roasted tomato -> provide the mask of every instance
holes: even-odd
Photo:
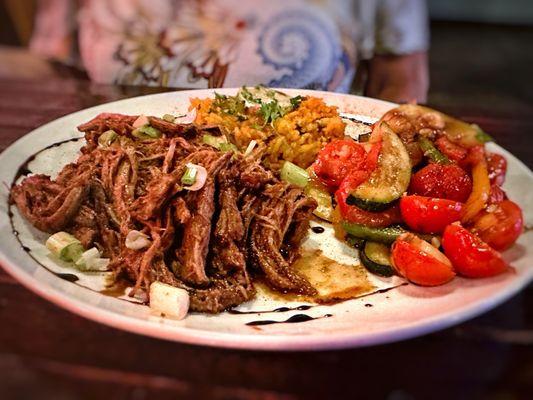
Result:
[[[465,202],[468,198],[472,190],[472,181],[470,177],[462,168],[455,164],[445,165],[431,163],[420,170],[412,176],[409,191],[411,193],[429,197],[453,200],[461,202]]]
[[[412,195],[414,196],[405,196],[400,199],[400,208],[402,217],[405,223],[412,229],[417,232],[434,234],[438,233],[442,233],[447,226],[452,223],[460,220],[463,204],[452,200],[431,198],[427,197]]]
[[[363,146],[350,139],[334,140],[326,145],[319,153],[317,159],[313,165],[313,169],[317,177],[326,185],[331,189],[335,189],[339,186],[346,176],[353,172],[364,168],[366,153]]]
[[[456,271],[461,275],[473,278],[479,278],[488,277],[500,274],[507,270],[508,266],[499,253],[478,237],[461,226],[460,223],[455,223],[448,226],[444,231],[442,243],[445,253],[452,263]]]
[[[515,203],[509,200],[504,200],[497,204],[493,204],[479,214],[476,218],[471,229],[473,233],[479,236],[483,241],[496,250],[501,251],[505,250],[513,245],[523,231],[523,217],[521,208]]]
[[[336,192],[335,197],[342,220],[353,223],[366,225],[367,226],[376,228],[389,226],[396,223],[400,223],[402,220],[399,207],[396,205],[382,212],[372,212],[363,210],[356,206],[348,205],[346,201],[352,189],[365,180],[369,176],[365,174],[361,173],[352,175],[344,181]]]
[[[445,284],[454,278],[455,274],[452,264],[444,254],[430,244],[419,238],[413,234],[408,233],[400,236],[394,243],[392,247],[392,260],[394,267],[398,273],[410,281],[419,285],[426,286],[435,286]]]
[[[504,184],[507,168],[507,161],[502,155],[494,153],[487,154],[487,159],[489,178],[491,183],[500,186]]]
[[[500,186],[492,184],[490,188],[490,191],[488,203],[491,204],[496,204],[501,202],[507,199],[507,196],[505,192]]]
[[[445,136],[440,136],[435,142],[435,144],[440,151],[450,159],[454,161],[459,162],[463,160],[467,156],[468,150],[452,142]]]

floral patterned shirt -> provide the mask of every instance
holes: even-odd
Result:
[[[68,0],[41,0],[31,47],[36,52],[67,61],[81,63],[93,81],[104,83],[181,87],[185,88],[231,87],[260,84],[275,87],[291,87],[343,91],[348,91],[354,74],[357,59],[369,46],[374,48],[376,27],[368,21],[383,19],[378,5],[392,0],[363,0],[359,2],[347,0],[88,0],[76,3]],[[396,15],[410,11],[421,23],[418,34],[412,35],[392,31],[393,41],[402,41],[405,51],[423,50],[427,45],[427,27],[424,33],[425,15],[422,0],[394,0],[396,5],[403,3],[404,8],[396,9]],[[402,42],[393,46],[401,52]]]

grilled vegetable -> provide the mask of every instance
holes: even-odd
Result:
[[[329,192],[322,188],[318,187],[311,183],[306,186],[304,190],[307,196],[311,197],[318,203],[317,208],[313,212],[313,214],[325,220],[330,221],[332,220],[333,208],[332,202],[332,198]]]
[[[390,128],[387,124],[381,124],[382,134],[382,146],[378,161],[377,167],[372,173],[367,181],[356,187],[350,194],[347,200],[348,205],[355,205],[367,211],[381,211],[391,206],[408,188],[411,174],[411,169],[410,158],[404,145],[397,135]]]
[[[363,250],[360,253],[361,262],[369,272],[379,275],[387,277],[394,275],[395,272],[392,266],[390,251],[388,246],[383,244],[369,241],[365,243]]]
[[[475,217],[471,231],[474,233],[486,243],[494,249],[498,251],[503,251],[511,247],[516,241],[523,231],[523,217],[521,208],[515,203],[509,200],[504,200],[499,203],[491,205],[481,212]]]
[[[412,176],[409,188],[409,193],[435,198],[447,199],[461,202],[465,202],[472,191],[472,180],[466,171],[456,164],[442,165],[434,163],[430,163],[418,171]]]
[[[315,174],[322,183],[332,190],[336,189],[348,176],[358,171],[363,170],[367,171],[365,163],[366,157],[366,153],[364,147],[360,144],[351,139],[338,139],[327,144],[319,153],[315,162],[312,167]],[[371,174],[369,170],[367,175]],[[366,174],[363,179],[367,178]]]
[[[450,164],[450,160],[434,146],[432,142],[428,139],[424,137],[420,137],[418,141],[420,147],[424,153],[424,155],[434,162],[440,164]]]
[[[343,229],[349,234],[355,237],[360,238],[367,240],[385,244],[391,244],[402,234],[407,232],[403,228],[395,226],[385,227],[387,228],[373,228],[363,225],[359,224],[355,224],[344,222],[342,224]]]
[[[444,232],[442,244],[446,255],[452,262],[456,270],[460,275],[472,278],[482,278],[497,275],[504,272],[508,269],[508,265],[498,252],[492,248],[478,237],[467,230],[457,223],[448,226]]]
[[[306,170],[288,161],[285,161],[281,169],[280,174],[281,179],[287,182],[292,184],[303,188],[306,187],[309,181],[309,175]]]
[[[416,232],[427,233],[442,233],[448,225],[456,221],[460,220],[463,206],[462,203],[451,200],[412,195],[410,196],[405,196],[400,199],[400,208],[403,220],[408,227]]]
[[[404,104],[389,111],[383,116],[382,121],[389,122],[397,134],[406,139],[413,134],[412,128],[416,125],[420,129],[426,128],[431,130],[439,135],[441,134],[447,137],[451,141],[463,147],[468,148],[483,144],[493,139],[477,125],[467,123],[427,107],[410,104]]]
[[[45,244],[48,249],[56,256],[62,260],[67,262],[76,261],[80,258],[82,254],[85,250],[82,245],[80,241],[73,236],[66,232],[57,232],[48,238]]]
[[[447,283],[455,277],[455,273],[452,264],[448,258],[435,247],[411,233],[407,233],[399,237],[392,247],[392,259],[395,270],[411,282],[424,286],[437,286]]]
[[[345,238],[346,242],[351,246],[359,250],[363,249],[366,242],[365,240],[348,234]]]
[[[461,221],[464,223],[470,222],[475,218],[477,214],[485,208],[489,199],[491,189],[490,181],[488,173],[487,164],[484,158],[481,158],[472,168],[472,191],[465,204]]]

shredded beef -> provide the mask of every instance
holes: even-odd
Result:
[[[298,256],[300,244],[308,229],[309,218],[316,204],[298,188],[279,181],[275,174],[261,166],[262,148],[246,156],[239,153],[223,152],[202,143],[204,133],[220,135],[218,127],[175,124],[156,117],[148,117],[151,125],[162,133],[162,137],[154,140],[139,140],[131,135],[136,116],[105,113],[78,127],[85,135],[86,145],[77,161],[64,167],[55,180],[43,175],[31,175],[11,189],[11,200],[27,220],[40,230],[53,233],[64,229],[77,237],[85,247],[97,246],[104,256],[111,258],[110,266],[116,276],[131,280],[134,284],[132,295],[139,291],[147,293],[150,284],[155,280],[186,289],[190,293],[192,311],[217,313],[252,299],[255,294],[252,278],[256,275],[263,275],[268,284],[280,291],[314,295],[315,289],[290,266]],[[199,191],[187,191],[181,180],[188,163],[200,165],[207,169],[207,180]],[[150,245],[138,251],[125,247],[125,238],[131,230],[137,230],[149,236]],[[99,146],[98,137],[111,128],[120,136],[108,147]]]

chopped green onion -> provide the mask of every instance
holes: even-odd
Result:
[[[84,251],[85,251],[80,241],[73,236],[66,232],[58,232],[53,235],[49,237],[45,244],[48,249],[57,257],[64,261],[77,261],[81,256]]]
[[[175,121],[176,117],[170,114],[164,114],[162,117],[162,119],[168,122],[172,122],[171,123]]]
[[[110,146],[113,141],[117,138],[117,133],[113,130],[108,130],[103,133],[102,133],[98,139],[98,142],[101,147],[106,147]]]
[[[181,182],[185,185],[191,186],[192,185],[196,182],[197,169],[193,167],[187,166],[184,174],[181,179]]]
[[[93,247],[88,250],[82,253],[78,260],[75,263],[77,268],[82,271],[103,271],[107,270],[110,260],[106,258],[102,258],[100,252],[96,247]]]
[[[140,127],[133,130],[131,135],[142,140],[147,139],[156,139],[161,137],[161,132],[157,129],[149,125],[145,125]]]
[[[442,165],[450,164],[449,158],[439,151],[433,144],[430,140],[424,137],[420,137],[418,140],[418,143],[424,154],[427,157],[434,162],[438,164],[444,164]]]
[[[281,179],[287,182],[303,188],[308,184],[309,180],[309,175],[306,170],[288,161],[285,161],[281,169],[280,173]]]
[[[227,138],[224,136],[215,136],[208,134],[204,134],[202,138],[202,142],[217,149],[220,149],[221,144],[226,143],[227,143]]]
[[[221,143],[219,147],[219,150],[223,152],[237,152],[238,150],[236,146],[232,143],[226,142],[228,143]]]

